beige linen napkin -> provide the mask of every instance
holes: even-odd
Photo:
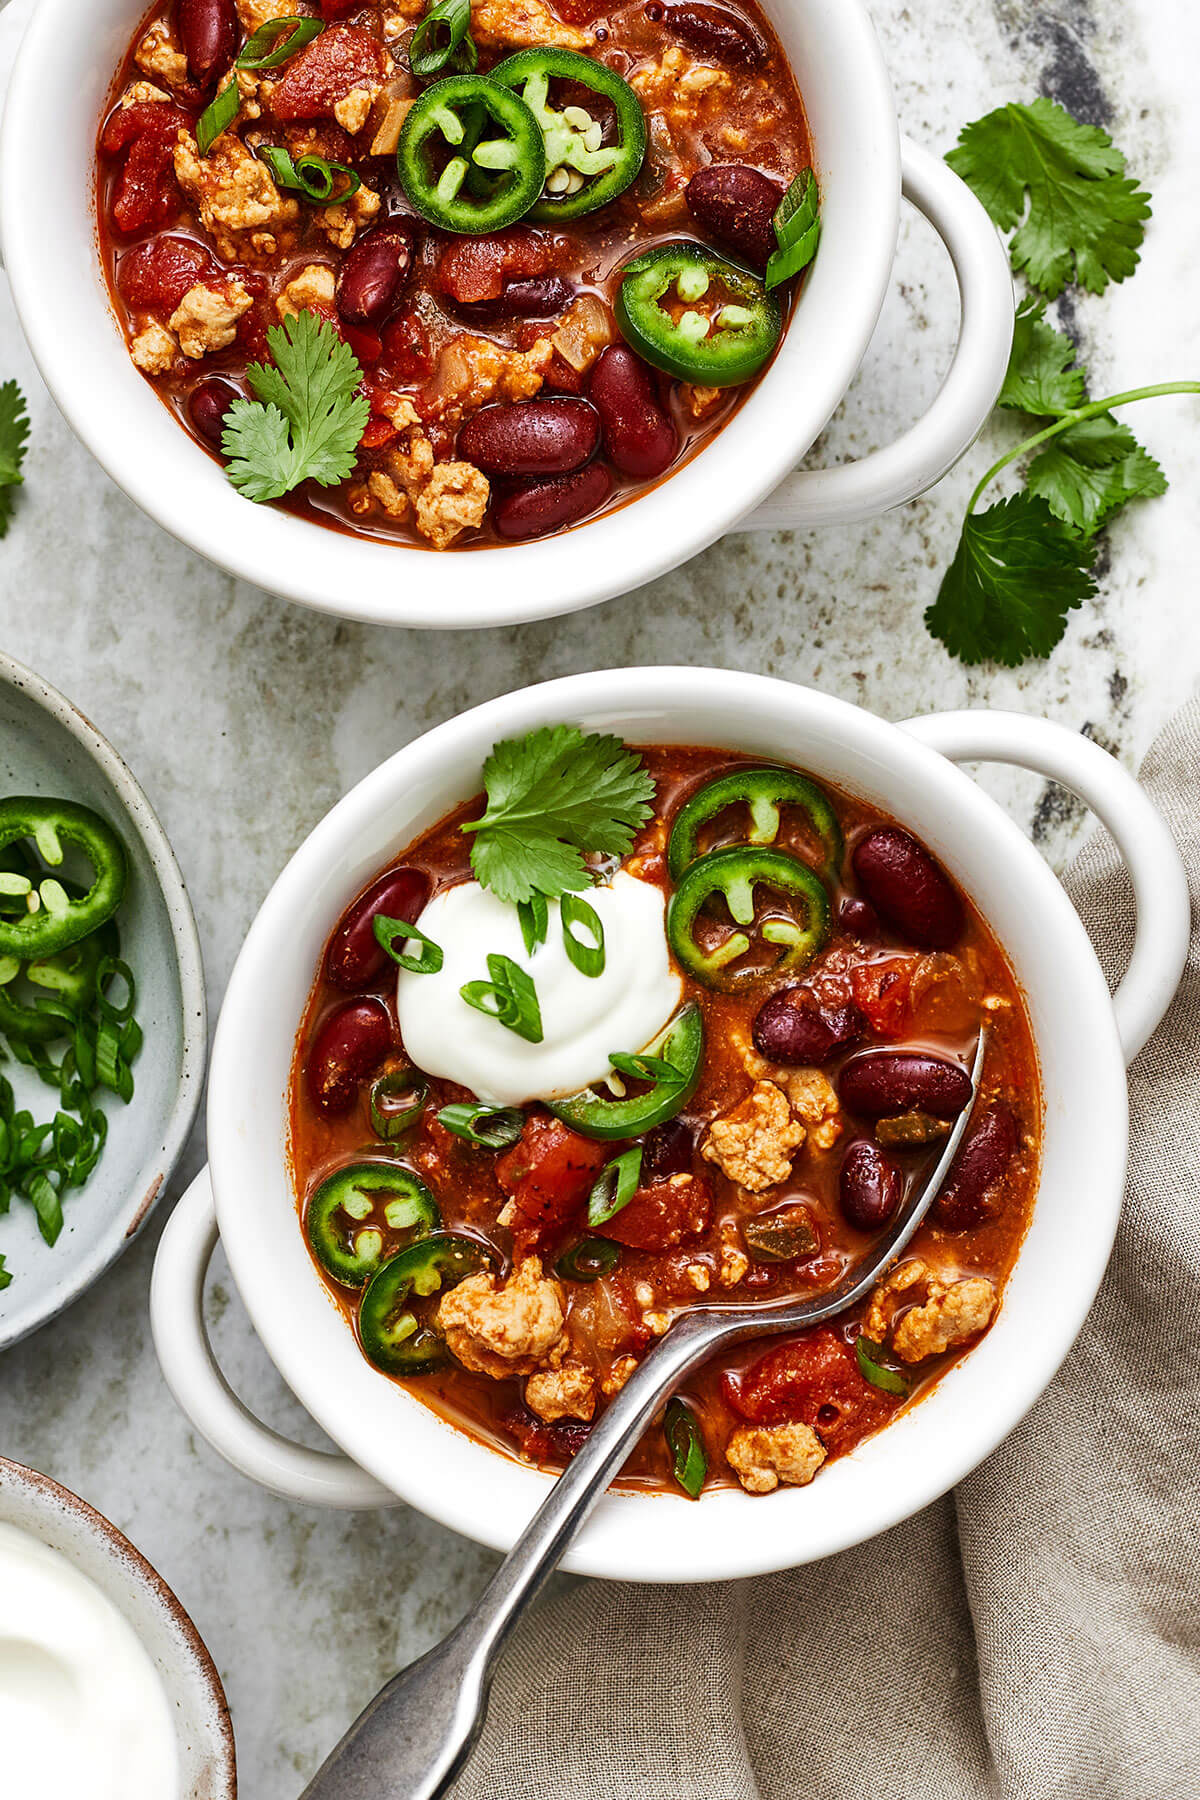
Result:
[[[881,1538],[815,1565],[746,1583],[664,1588],[566,1582],[524,1625],[501,1670],[484,1738],[455,1792],[463,1800],[925,1800],[1200,1800],[1200,1395],[1200,944],[1194,930],[1187,974],[1170,1013],[1131,1071],[1132,1159],[1123,1220],[1105,1283],[1073,1353],[1041,1402],[994,1456],[952,1494]],[[1180,842],[1200,920],[1200,702],[1192,702],[1161,735],[1141,775]],[[1131,942],[1132,891],[1103,833],[1082,852],[1066,883],[1114,980]]]

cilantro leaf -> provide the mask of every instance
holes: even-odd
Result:
[[[971,187],[1001,230],[1016,230],[1010,248],[1013,266],[1052,299],[1073,279],[1093,293],[1102,293],[1111,280],[1123,280],[1136,269],[1150,199],[1125,172],[1125,158],[1102,128],[1077,122],[1065,109],[1044,97],[1027,104],[1008,103],[965,127],[946,161]]]
[[[11,516],[13,496],[11,490],[23,482],[22,465],[24,459],[29,431],[29,423],[25,400],[15,380],[8,380],[0,385],[0,537],[6,536]]]
[[[542,727],[521,738],[497,742],[483,767],[488,806],[481,819],[464,824],[462,830],[475,834],[470,857],[476,878],[503,899],[519,903],[538,893],[552,897],[588,886],[591,879],[582,852],[622,856],[630,850],[636,830],[649,819],[655,787],[640,758],[616,737],[584,733],[572,725]]]
[[[10,1285],[12,1280],[11,1272],[6,1269],[4,1256],[0,1254],[0,1291]]]
[[[1012,354],[997,403],[1000,407],[1021,410],[1040,416],[1058,416],[1083,403],[1086,391],[1085,371],[1075,366],[1076,348],[1068,337],[1045,320],[1046,301],[1035,296],[1026,296],[1016,310]]]
[[[333,328],[306,309],[268,330],[267,337],[274,364],[251,364],[246,371],[258,400],[239,399],[230,407],[222,440],[229,480],[252,501],[276,499],[309,478],[327,487],[347,478],[354,468],[359,443],[370,413],[367,399],[355,392],[363,375],[358,360]]]
[[[1025,480],[1028,491],[1043,498],[1055,516],[1085,537],[1091,537],[1116,509],[1132,498],[1161,496],[1168,485],[1160,465],[1138,442],[1129,429],[1108,413],[1079,421],[1043,447],[1031,463]]]
[[[1027,656],[1046,656],[1065,633],[1066,613],[1097,591],[1091,575],[1092,547],[1053,514],[1044,498],[1020,493],[977,513],[968,513],[956,555],[943,578],[936,601],[925,612],[926,627],[954,655],[968,664],[991,660],[1013,667]]]

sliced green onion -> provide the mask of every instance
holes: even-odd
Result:
[[[815,257],[820,237],[819,194],[814,173],[809,167],[793,180],[775,213],[773,223],[778,247],[769,258],[764,278],[764,286],[769,291],[799,273]]]
[[[380,945],[398,966],[409,972],[419,974],[439,972],[443,966],[444,956],[442,949],[415,926],[407,922],[376,914],[373,921],[374,934]],[[423,947],[415,956],[396,949],[395,944],[414,941]]]
[[[252,71],[279,67],[324,31],[323,22],[315,18],[295,15],[269,19],[257,29],[247,41],[235,63],[236,68]]]
[[[517,903],[518,917],[527,954],[531,956],[546,941],[548,929],[548,903],[546,895],[535,891],[528,900]]]
[[[475,1146],[496,1150],[510,1147],[519,1140],[524,1126],[524,1114],[517,1108],[492,1107],[481,1103],[455,1103],[441,1108],[437,1115],[438,1122],[454,1135]]]
[[[322,207],[343,204],[361,187],[361,178],[346,165],[328,160],[316,154],[307,154],[294,159],[285,147],[261,144],[255,153],[269,168],[277,187],[298,192],[311,204]],[[335,179],[338,175],[345,178],[339,187]]]
[[[127,964],[119,958],[109,956],[101,959],[97,968],[96,983],[98,992],[97,1007],[102,1017],[115,1024],[122,1024],[131,1019],[136,1001],[136,985],[132,972]],[[107,992],[109,984],[115,976],[123,981],[126,987],[126,998],[122,1007],[115,1006]]]
[[[240,91],[235,77],[228,83],[201,114],[196,125],[196,140],[200,155],[206,156],[219,136],[234,123],[240,109]]]
[[[615,1052],[609,1054],[609,1062],[612,1068],[631,1079],[664,1082],[680,1082],[685,1079],[680,1070],[664,1058],[644,1053],[633,1053]]]
[[[62,1207],[59,1194],[44,1170],[38,1169],[24,1180],[24,1192],[33,1205],[41,1234],[47,1245],[53,1246],[61,1232],[63,1221]]]
[[[870,1384],[893,1395],[906,1396],[909,1391],[908,1381],[900,1371],[887,1365],[881,1360],[884,1353],[882,1347],[861,1333],[856,1339],[855,1348],[857,1364],[862,1375]]]
[[[539,1043],[543,1040],[542,1021],[534,983],[528,973],[507,956],[493,953],[486,958],[490,980],[469,982],[460,987],[460,995],[466,1003],[507,1028],[528,1042]]]
[[[639,1143],[610,1161],[601,1172],[589,1194],[587,1217],[590,1227],[598,1228],[611,1220],[627,1205],[637,1191],[641,1170],[643,1151]]]
[[[469,72],[477,66],[477,49],[469,34],[471,18],[470,0],[435,0],[416,29],[408,47],[410,69],[419,79],[426,80],[454,68],[456,72]]]
[[[621,1247],[610,1240],[600,1237],[585,1237],[561,1255],[555,1266],[555,1272],[563,1279],[590,1282],[613,1272],[620,1260]]]
[[[375,1081],[370,1091],[369,1103],[372,1128],[378,1137],[386,1141],[396,1141],[414,1126],[422,1114],[429,1091],[428,1081],[410,1066],[387,1071]]]
[[[576,893],[568,892],[562,895],[560,902],[560,917],[562,926],[564,947],[569,959],[577,969],[586,976],[595,978],[603,972],[605,965],[605,942],[603,925],[595,909]],[[592,936],[593,943],[589,944],[574,934],[570,927],[580,925]]]
[[[669,1402],[665,1412],[663,1426],[665,1439],[672,1456],[674,1477],[691,1499],[698,1499],[707,1474],[708,1460],[698,1420],[690,1406],[676,1396]]]

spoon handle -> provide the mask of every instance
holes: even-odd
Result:
[[[694,1365],[736,1327],[720,1314],[696,1314],[682,1318],[646,1357],[588,1434],[587,1442],[549,1489],[547,1496],[467,1617],[440,1643],[390,1681],[360,1715],[303,1792],[300,1800],[433,1800],[444,1794],[466,1759],[483,1723],[494,1665],[519,1615],[540,1590],[663,1400]]]

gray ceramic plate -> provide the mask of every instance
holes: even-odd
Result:
[[[144,794],[114,749],[65,697],[24,666],[0,654],[0,792],[69,797],[89,805],[106,817],[123,838],[130,860],[129,886],[119,914],[122,954],[138,979],[137,1015],[146,1039],[135,1067],[135,1093],[128,1107],[106,1095],[109,1130],[105,1151],[87,1185],[64,1200],[65,1225],[55,1247],[42,1243],[31,1205],[15,1195],[9,1215],[0,1218],[0,1249],[13,1280],[0,1294],[0,1349],[57,1315],[116,1260],[151,1212],[187,1139],[201,1096],[206,1040],[203,976],[195,921],[174,854]],[[2,1066],[18,1097],[40,1119],[54,1117],[55,1092],[10,1058]]]
[[[176,1723],[181,1779],[179,1797],[163,1795],[161,1800],[236,1800],[235,1750],[227,1706],[220,1678],[192,1621],[154,1569],[106,1518],[47,1477],[0,1457],[0,1521],[22,1529],[65,1556],[96,1584],[127,1620],[159,1671]]]

